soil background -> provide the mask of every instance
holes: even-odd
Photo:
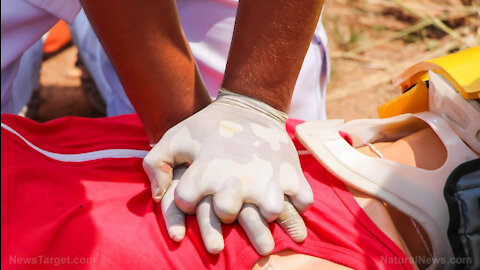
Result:
[[[327,91],[327,118],[342,118],[348,121],[357,118],[377,118],[376,107],[400,94],[399,89],[392,85],[391,80],[407,68],[415,63],[471,47],[480,45],[480,0],[326,0],[322,19],[328,34],[331,65],[331,76]],[[34,93],[29,104],[22,113],[28,117],[42,122],[66,115],[74,115],[88,117],[100,117],[105,115],[105,106],[97,91],[94,83],[84,66],[78,59],[77,48],[69,43],[59,52],[45,56],[41,70],[39,87]]]

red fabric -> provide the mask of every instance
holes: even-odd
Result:
[[[187,235],[181,243],[176,243],[169,239],[159,206],[151,199],[148,180],[143,171],[140,158],[113,158],[74,163],[56,161],[34,150],[17,136],[2,127],[1,136],[1,204],[2,268],[26,268],[135,269],[248,269],[260,258],[251,245],[239,225],[224,225],[225,250],[218,255],[210,255],[204,248],[197,223],[193,215],[187,218]],[[270,225],[276,244],[274,252],[289,248],[302,253],[326,259],[356,269],[413,269],[411,265],[385,264],[390,261],[407,261],[403,253],[368,217],[357,204],[342,182],[330,174],[310,155],[300,155],[303,171],[315,194],[315,204],[303,216],[308,229],[308,237],[303,244],[295,244],[275,222]],[[96,119],[68,117],[41,124],[13,115],[2,115],[2,121],[38,147],[55,153],[76,153],[113,148],[139,149],[148,150],[149,146],[141,125],[135,115]],[[287,129],[298,149],[304,149],[294,137],[293,128],[300,121],[289,120]]]

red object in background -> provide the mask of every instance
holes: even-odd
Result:
[[[51,28],[47,34],[47,38],[44,42],[43,51],[45,53],[53,53],[57,51],[67,44],[71,39],[71,36],[70,31],[66,22],[62,20],[60,20]]]
[[[240,226],[236,224],[222,226],[225,239],[225,249],[218,255],[209,254],[204,248],[197,222],[194,216],[187,216],[186,221],[187,229],[185,239],[179,243],[172,241],[167,234],[160,206],[152,200],[149,181],[142,168],[142,159],[129,157],[123,151],[123,157],[118,159],[119,151],[106,156],[118,158],[92,159],[100,150],[127,149],[149,150],[148,141],[138,118],[134,115],[95,119],[74,117],[65,117],[42,124],[14,115],[2,115],[1,144],[1,207],[2,269],[30,268],[44,269],[249,269],[260,257],[249,242]],[[340,180],[331,174],[309,154],[301,154],[300,159],[303,171],[313,190],[315,198],[313,206],[302,215],[308,228],[308,237],[303,244],[294,243],[275,222],[269,225],[275,240],[275,252],[288,248],[298,252],[326,259],[356,269],[413,269],[405,255],[367,216]],[[287,129],[298,150],[305,150],[294,136],[294,128],[300,121],[288,120]],[[90,152],[87,161],[66,163],[65,159],[85,158],[85,152]]]

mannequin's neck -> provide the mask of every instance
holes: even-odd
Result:
[[[431,170],[437,169],[443,165],[447,157],[447,151],[444,145],[440,139],[431,128],[426,128],[407,136],[394,142],[388,142],[374,143],[373,146],[385,159],[390,160],[407,165],[420,168]],[[356,149],[367,156],[378,157],[380,156],[367,146],[363,146]]]

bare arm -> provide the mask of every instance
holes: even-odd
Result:
[[[114,1],[110,0],[99,1],[93,0],[81,0],[82,4],[91,24],[118,74],[127,94],[142,122],[151,142],[157,142],[166,130],[209,104],[210,100],[199,74],[184,34],[181,28],[174,0],[164,0],[160,1],[150,0],[137,1],[119,0]]]
[[[240,0],[238,7],[233,37],[222,87],[230,91],[252,97],[262,101],[278,109],[286,112],[289,106],[296,80],[319,18],[323,4],[323,0],[265,0],[261,1],[249,0]]]
[[[144,125],[151,142],[156,142],[167,129],[209,104],[209,98],[196,67],[178,19],[175,1],[155,1],[151,0],[136,2],[122,0],[118,1],[104,1],[82,0],[82,4],[91,23],[118,74],[127,94]],[[228,90],[256,98],[283,111],[287,111],[297,77],[310,42],[323,4],[323,0],[279,1],[275,0],[261,1],[243,0],[239,3],[234,35],[227,65],[223,86]]]

